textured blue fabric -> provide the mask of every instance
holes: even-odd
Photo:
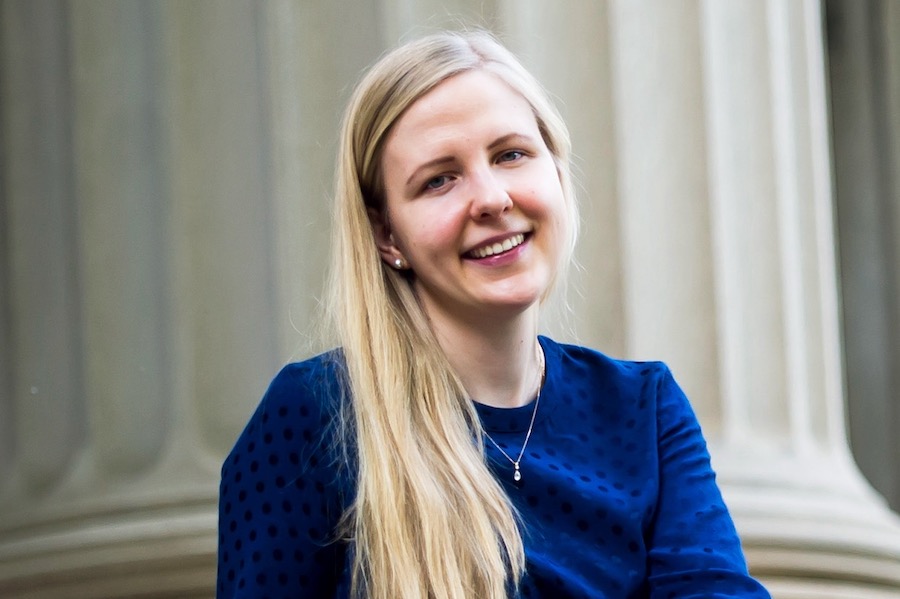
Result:
[[[528,570],[519,590],[523,598],[665,598],[770,597],[748,574],[737,535],[716,483],[700,428],[689,403],[664,364],[615,361],[593,350],[559,344],[542,337],[548,371],[532,436],[521,463],[522,481],[513,482],[513,466],[490,442],[486,442],[487,460],[521,514]],[[337,523],[353,495],[353,469],[334,442],[334,419],[340,399],[340,354],[335,352],[287,366],[279,373],[224,464],[220,494],[218,598],[348,597],[349,546],[334,537]],[[501,409],[475,404],[485,429],[511,456],[517,456],[530,421],[533,404],[514,409]]]

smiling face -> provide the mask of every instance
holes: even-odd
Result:
[[[372,214],[376,237],[383,259],[392,266],[398,258],[413,271],[416,290],[430,317],[475,323],[520,313],[536,306],[551,284],[565,239],[566,205],[554,158],[544,142],[531,107],[524,98],[496,76],[480,69],[450,77],[413,103],[394,124],[384,146],[381,165],[385,205],[381,214]]]

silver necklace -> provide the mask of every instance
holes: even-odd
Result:
[[[541,396],[543,386],[546,374],[546,364],[543,349],[539,346],[541,366],[541,375],[537,395],[536,394],[535,404],[528,429],[523,444],[517,457],[515,460],[505,451],[500,446],[490,435],[485,429],[484,434],[496,448],[514,467],[513,480],[520,483],[522,477],[520,469],[520,463],[523,456],[532,433]]]

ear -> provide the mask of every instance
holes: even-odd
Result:
[[[403,253],[397,245],[391,230],[390,224],[382,212],[372,208],[368,208],[367,211],[372,228],[375,242],[383,261],[391,267],[400,270],[408,269],[408,263]]]

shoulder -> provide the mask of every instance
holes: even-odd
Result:
[[[669,367],[662,361],[634,361],[613,358],[597,350],[581,346],[557,343],[542,336],[541,341],[547,357],[548,371],[548,382],[552,382],[552,389],[567,403],[573,398],[584,402],[597,414],[616,422],[621,418],[643,420],[656,426],[657,419],[664,429],[666,422],[676,421],[682,423],[695,419],[690,403],[676,381]]]
[[[344,365],[342,354],[338,349],[302,361],[285,365],[273,379],[250,422],[250,426],[257,423],[264,425],[277,418],[294,421],[299,419],[289,417],[292,411],[303,421],[313,417],[328,417],[339,409],[342,397]]]
[[[352,481],[340,436],[343,364],[339,351],[285,366],[274,378],[222,466],[219,499],[219,596],[266,596],[268,592],[296,596],[332,596],[344,564],[342,544],[334,542],[338,523],[350,500]]]
[[[250,468],[252,473],[261,472],[277,474],[285,467],[295,472],[318,466],[321,462],[341,459],[335,452],[337,445],[334,441],[338,429],[343,393],[343,361],[341,352],[336,350],[284,366],[273,379],[223,465],[223,476],[230,469]]]
[[[668,380],[673,380],[671,372],[665,363],[658,361],[633,361],[614,358],[594,349],[577,345],[558,343],[546,337],[541,337],[541,342],[547,357],[548,368],[556,369],[565,381],[586,384],[608,391],[631,393],[650,390],[650,387],[662,388]]]

